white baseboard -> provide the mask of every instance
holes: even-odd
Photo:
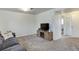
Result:
[[[35,35],[35,33],[33,34],[25,35],[21,35],[15,37],[20,37],[32,35]]]

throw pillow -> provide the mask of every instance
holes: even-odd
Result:
[[[5,40],[14,36],[12,34],[11,32],[7,33],[2,33],[3,36]]]

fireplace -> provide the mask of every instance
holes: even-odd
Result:
[[[40,29],[44,31],[48,31],[49,29],[49,23],[41,23],[40,25]]]
[[[37,31],[37,36],[41,37],[48,40],[53,40],[53,32],[50,32],[49,29],[49,23],[42,23],[41,22],[40,27]]]

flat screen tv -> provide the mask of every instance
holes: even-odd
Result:
[[[41,30],[42,30],[46,31],[49,30],[49,23],[41,23],[40,26]]]

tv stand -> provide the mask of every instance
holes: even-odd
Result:
[[[53,40],[53,32],[46,31],[42,30],[38,30],[37,32],[37,36],[41,37],[47,40],[51,40],[49,41]]]

